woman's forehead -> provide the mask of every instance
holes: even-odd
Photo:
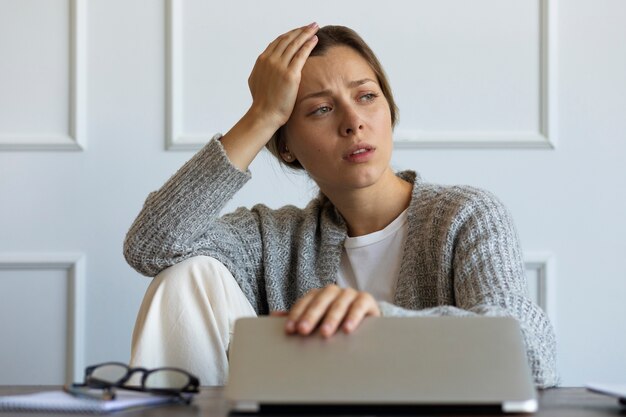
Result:
[[[302,70],[301,87],[308,88],[327,88],[329,83],[334,83],[341,81],[346,83],[367,78],[377,80],[375,73],[369,64],[358,52],[347,46],[335,46],[328,49],[324,55],[313,56],[308,58]]]

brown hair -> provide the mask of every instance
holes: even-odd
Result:
[[[398,109],[395,103],[390,86],[381,64],[371,49],[359,35],[353,30],[344,26],[324,26],[318,30],[316,34],[318,38],[318,42],[310,54],[310,56],[323,56],[331,47],[340,46],[346,46],[351,48],[359,54],[369,65],[376,75],[379,86],[389,105],[391,116],[391,123],[394,128],[398,118]],[[281,126],[266,145],[267,149],[282,163],[289,167],[297,170],[304,169],[300,163],[296,160],[292,162],[287,162],[282,159],[281,154],[286,148],[284,134],[284,126]]]

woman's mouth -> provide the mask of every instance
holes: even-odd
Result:
[[[347,153],[345,153],[343,159],[349,162],[354,163],[361,163],[369,161],[372,157],[374,153],[375,149],[374,147],[366,144],[357,144],[349,149]]]

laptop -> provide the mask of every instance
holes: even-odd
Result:
[[[339,333],[326,340],[318,332],[309,336],[287,335],[284,330],[286,318],[282,317],[241,318],[236,322],[229,352],[230,370],[225,395],[234,413],[279,413],[283,412],[332,413],[377,413],[480,410],[492,412],[515,413],[535,412],[538,408],[537,398],[525,352],[519,324],[513,318],[493,317],[396,317],[366,318],[352,334]]]

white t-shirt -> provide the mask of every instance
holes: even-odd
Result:
[[[345,288],[349,287],[371,293],[377,301],[393,302],[395,293],[397,278],[399,273],[403,251],[408,229],[407,218],[407,210],[404,210],[395,220],[382,230],[358,237],[348,237],[345,241],[337,281],[338,286]]]

